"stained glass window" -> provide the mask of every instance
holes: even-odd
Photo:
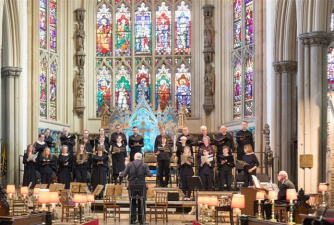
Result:
[[[246,45],[249,44],[253,43],[253,4],[252,0],[245,1],[247,2],[246,5],[245,22],[245,28],[246,26],[245,35],[245,39]]]
[[[241,97],[242,90],[241,71],[241,63],[240,61],[236,61],[234,64],[234,69],[233,67],[234,75],[233,81],[234,93],[234,105],[233,109],[234,111],[233,116],[234,114],[234,119],[240,119],[241,117]]]
[[[144,97],[150,105],[151,101],[151,75],[148,68],[144,65],[140,65],[142,66],[137,70],[136,79],[136,99],[138,103],[142,97]]]
[[[135,36],[136,44],[135,48],[136,50],[136,54],[149,54],[152,52],[151,39],[151,12],[149,8],[144,4],[146,3],[141,3],[140,7],[138,7],[135,14],[136,14],[135,27]]]
[[[39,0],[39,50],[40,54],[39,61],[40,59],[39,68],[39,91],[40,96],[39,98],[40,118],[44,119],[57,120],[57,80],[58,68],[57,59],[58,61],[57,48],[58,43],[57,36],[57,25],[58,17],[57,12],[58,4],[57,0]]]
[[[185,64],[181,64],[181,65],[177,70],[176,74],[175,75],[175,80],[176,100],[176,106],[179,111],[180,107],[184,107],[188,115],[191,115],[191,74]]]
[[[333,86],[334,82],[334,50],[333,46],[331,46],[328,48],[327,61],[327,73],[328,83],[330,86]],[[334,13],[332,13],[331,16],[331,31],[334,31]],[[330,90],[334,90],[332,89],[334,88],[330,87]],[[333,45],[332,43],[331,45]]]
[[[158,5],[158,8],[156,12],[156,53],[159,54],[171,54],[171,13],[170,6],[168,5],[164,2],[163,1],[159,7]]]
[[[98,7],[97,11],[96,26],[96,56],[111,56],[112,54],[112,19],[111,8],[105,4],[103,4]]]
[[[111,73],[111,69],[105,65],[101,65],[101,66],[97,68],[97,116],[100,116],[100,109],[103,104],[104,106],[104,102],[110,109],[111,105],[111,77],[112,79]]]
[[[106,101],[109,108],[114,107],[132,110],[142,97],[146,99],[153,109],[161,108],[162,112],[168,106],[172,106],[175,110],[179,110],[181,104],[183,104],[188,116],[191,116],[191,77],[192,73],[191,62],[191,37],[192,33],[191,26],[191,0],[96,0],[96,54],[95,59],[97,81],[97,102],[96,117],[100,116],[100,108]]]
[[[233,16],[234,22],[234,36],[233,43],[234,49],[232,53],[233,65],[233,119],[238,120],[244,118],[250,118],[254,116],[253,111],[253,82],[254,78],[253,71],[254,66],[253,61],[254,51],[253,28],[253,0],[234,0],[233,10],[234,10]]]
[[[176,19],[175,24],[175,53],[184,53],[188,54],[190,53],[191,45],[191,12],[188,5],[183,1],[177,7],[175,14]]]
[[[116,17],[117,28],[116,35],[116,55],[122,55],[122,54],[126,55],[130,55],[131,50],[130,45],[131,47],[131,18],[129,8],[123,3],[117,8]]]
[[[158,109],[159,105],[162,112],[169,104],[170,99],[171,101],[171,73],[169,68],[168,68],[163,64],[159,69],[158,67],[158,71],[156,75],[156,108]]]
[[[247,118],[249,118],[253,116],[253,59],[251,58],[246,58],[245,73],[244,82],[245,86],[244,87],[244,97],[245,95],[244,103],[245,101],[244,116]]]
[[[50,107],[50,119],[52,120],[56,120],[57,118],[57,74],[58,68],[56,60],[55,60],[51,63],[50,68]]]
[[[47,119],[47,95],[48,97],[47,88],[47,70],[48,72],[47,58],[45,57],[40,61],[39,70],[39,92],[40,110],[40,118]]]
[[[117,69],[116,76],[116,80],[115,95],[116,93],[115,106],[116,106],[122,109],[127,109],[131,110],[131,98],[130,77],[130,73],[129,69],[122,65],[121,67]]]

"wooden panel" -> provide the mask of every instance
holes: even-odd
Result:
[[[28,225],[26,224],[33,225],[42,224],[43,222],[47,224],[46,217],[46,213],[42,213],[27,215],[17,216],[11,217],[5,216],[7,217],[0,217],[0,224],[3,225]]]

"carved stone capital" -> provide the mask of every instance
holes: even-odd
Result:
[[[321,31],[314,31],[316,32],[304,33],[299,35],[299,38],[302,42],[303,46],[315,46],[319,45],[324,47],[328,47],[333,40],[334,38],[333,33],[329,33]]]
[[[78,117],[82,118],[85,108],[85,106],[75,106],[76,114],[77,112]]]
[[[203,108],[207,116],[209,116],[212,111],[213,110],[215,106],[213,102],[213,96],[206,96],[205,99],[205,103],[203,104]]]
[[[213,16],[213,12],[214,6],[210,4],[207,4],[202,7],[204,15],[204,17],[211,17]]]
[[[79,8],[74,11],[77,15],[77,18],[78,22],[83,22],[85,18],[85,14],[86,10],[82,8]]]
[[[22,68],[18,67],[5,67],[1,68],[1,78],[16,78],[20,77],[22,70]]]
[[[297,62],[295,61],[278,61],[280,62],[275,62],[272,64],[276,73],[296,73],[297,71]]]

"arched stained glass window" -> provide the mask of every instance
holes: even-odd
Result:
[[[123,54],[128,56],[131,52],[131,47],[130,49],[131,43],[131,18],[130,14],[129,7],[122,3],[121,5],[117,7],[116,16],[116,22],[117,26],[116,35],[116,46],[115,51],[116,49],[116,55],[121,55]]]
[[[162,64],[162,66],[157,69],[156,80],[156,107],[157,109],[160,105],[160,109],[163,111],[169,104],[170,99],[171,101],[171,73],[169,68],[164,65],[166,64]]]
[[[253,103],[253,81],[254,77],[253,73],[254,67],[253,59],[254,53],[253,26],[253,0],[234,0],[233,9],[233,19],[234,23],[233,40],[233,50],[232,54],[233,66],[233,119],[238,120],[244,118],[250,118],[254,116],[253,111],[254,108]]]
[[[151,101],[151,75],[148,67],[144,65],[141,65],[141,67],[137,69],[136,80],[136,98],[138,103],[142,97],[144,97],[150,105]]]
[[[116,82],[115,93],[116,97],[115,101],[115,105],[122,109],[127,109],[131,110],[131,90],[130,83],[131,85],[130,74],[130,70],[126,67],[123,65],[117,69],[116,76]]]
[[[162,112],[169,105],[178,110],[181,103],[185,106],[188,116],[191,116],[191,83],[192,79],[191,54],[191,37],[192,33],[191,26],[191,0],[96,0],[96,63],[97,88],[96,93],[96,116],[100,117],[100,107],[106,102],[109,108],[114,106],[124,109],[133,109],[142,95],[154,109],[161,108]],[[102,70],[104,75],[101,77]]]
[[[151,16],[151,12],[148,6],[147,7],[143,1],[140,6],[141,7],[138,7],[135,14],[136,18],[135,23],[135,33],[136,47],[135,45],[136,50],[136,54],[149,54],[152,52],[151,41],[151,31],[152,27]]]
[[[178,68],[177,66],[177,71],[175,76],[175,80],[176,100],[176,104],[178,111],[182,105],[185,109],[188,115],[191,115],[191,74],[189,71],[189,67],[187,67],[183,62]]]
[[[39,0],[39,62],[39,90],[40,88],[39,95],[40,93],[39,100],[40,118],[43,119],[57,120],[57,88],[58,60],[57,47],[58,43],[57,38],[57,19],[58,21],[57,11],[58,5],[57,0]]]
[[[334,46],[333,41],[328,49],[327,60],[327,71],[328,83],[330,86],[330,90],[333,90],[334,88],[331,87],[334,87],[334,49],[333,44]],[[334,13],[332,13],[331,16],[331,30],[333,33],[334,29]]]
[[[157,7],[156,16],[156,53],[159,54],[171,54],[171,10],[169,5],[164,2],[163,2]]]
[[[99,117],[100,113],[100,107],[105,103],[109,108],[111,107],[110,102],[111,104],[111,83],[112,79],[111,72],[111,68],[105,64],[101,64],[98,60],[97,65],[97,114]]]
[[[103,4],[98,7],[97,11],[96,22],[96,56],[111,56],[112,54],[112,15],[110,6],[106,4]]]
[[[191,34],[191,12],[188,5],[183,1],[178,5],[177,4],[177,9],[175,13],[176,20],[175,23],[175,52],[178,53],[184,53],[188,54],[190,53],[191,45],[191,38],[190,40]]]

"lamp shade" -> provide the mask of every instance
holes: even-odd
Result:
[[[33,191],[34,196],[35,195],[39,195],[40,189],[41,188],[34,188]]]
[[[217,196],[210,196],[209,199],[208,205],[211,206],[216,206],[216,205],[218,201]]]
[[[259,190],[256,194],[256,200],[264,200],[264,192],[260,191]]]
[[[93,194],[87,194],[86,198],[87,196],[87,202],[94,202],[95,200],[95,198]]]
[[[295,189],[287,189],[286,196],[286,200],[296,200],[297,198],[297,194]]]
[[[23,195],[28,195],[29,194],[28,187],[26,186],[22,186],[20,189],[20,194]]]
[[[59,199],[58,192],[50,192],[50,203],[59,203]]]
[[[50,203],[50,192],[44,191],[43,191],[39,193],[39,196],[38,203],[42,204],[46,204]]]
[[[277,200],[277,195],[278,195],[277,191],[273,190],[270,190],[268,194],[268,199],[273,200]]]
[[[198,199],[198,204],[204,204],[204,196],[199,196]]]
[[[86,195],[78,194],[74,194],[73,201],[75,203],[87,203]]]
[[[329,191],[328,190],[328,184],[326,183],[320,183],[319,186],[319,191],[322,192],[324,191],[325,192]]]
[[[240,194],[235,194],[232,196],[231,207],[232,208],[237,208],[241,209],[245,208],[245,196]]]
[[[204,205],[209,205],[210,201],[210,197],[209,196],[205,196],[204,199]]]
[[[15,194],[16,193],[15,186],[16,185],[8,184],[6,189],[6,193],[9,194]]]

